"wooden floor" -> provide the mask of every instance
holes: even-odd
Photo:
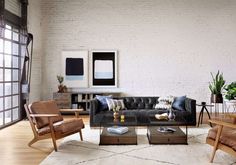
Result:
[[[36,165],[38,164],[44,159],[53,151],[53,147],[52,142],[51,140],[45,140],[37,142],[32,146],[34,147],[28,147],[28,142],[32,139],[33,135],[28,121],[24,120],[17,123],[4,129],[0,130],[0,164],[3,165]],[[89,117],[85,115],[81,115],[85,124],[89,124]],[[206,114],[204,114],[203,124],[207,122]],[[74,117],[75,116],[70,116],[66,115],[68,116],[63,116],[67,119]],[[57,143],[59,145],[61,140],[58,140]]]
[[[0,164],[3,165],[37,165],[50,154],[53,150],[53,148],[52,141],[47,139],[48,140],[43,140],[36,143],[32,145],[34,147],[28,147],[28,142],[32,139],[33,135],[29,122],[26,120],[17,123],[4,129],[0,130]],[[86,125],[87,124],[89,123],[89,117],[84,115],[80,115]],[[65,116],[66,119],[74,117],[75,116],[67,116],[69,115]],[[56,141],[59,146],[61,140],[62,139]]]

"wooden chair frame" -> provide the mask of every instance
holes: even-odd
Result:
[[[224,122],[224,121],[213,120],[209,120],[210,123],[218,125],[217,136],[216,134],[216,139],[214,140],[210,138],[208,138],[206,139],[206,143],[212,146],[213,146],[213,150],[212,155],[210,161],[212,164],[216,151],[219,149],[234,156],[236,156],[236,151],[232,148],[219,142],[220,138],[223,128],[224,127],[228,127],[234,129],[236,129],[236,124]],[[236,115],[234,114],[229,114],[229,117],[234,118],[235,121],[236,119]]]
[[[70,132],[63,133],[55,131],[54,127],[53,126],[52,118],[55,117],[60,116],[57,114],[32,114],[30,110],[29,111],[29,107],[26,103],[24,106],[24,107],[26,111],[27,116],[31,126],[34,136],[34,137],[28,144],[28,146],[30,146],[36,142],[40,140],[49,139],[51,138],[53,143],[54,149],[57,153],[57,147],[56,140],[60,139],[73,134],[79,132],[81,141],[83,141],[82,130],[80,128]],[[38,118],[36,117],[44,117],[48,119],[49,123],[50,132],[43,135],[39,135],[36,127],[36,123],[34,122],[34,118]]]

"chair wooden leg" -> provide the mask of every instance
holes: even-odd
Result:
[[[222,130],[223,126],[221,126],[223,125],[219,126],[216,137],[214,146],[212,155],[210,161],[210,163],[212,163],[216,152],[217,150],[218,144]]]
[[[38,141],[36,140],[38,139],[34,138],[28,143],[28,146],[30,146],[34,143]]]
[[[79,131],[81,141],[83,141],[82,130]]]
[[[57,153],[57,146],[55,137],[52,137],[52,138],[54,149]]]

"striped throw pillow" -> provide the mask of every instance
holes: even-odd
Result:
[[[125,104],[124,106],[124,101],[123,100],[109,99],[108,98],[106,99],[108,107],[109,110],[113,110],[114,107],[115,109],[118,105],[120,108],[120,110],[125,109],[126,109]]]

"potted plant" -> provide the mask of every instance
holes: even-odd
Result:
[[[220,73],[219,69],[217,73],[215,76],[211,73],[211,75],[213,80],[211,83],[210,81],[209,88],[211,92],[211,102],[214,103],[223,103],[222,91],[223,87],[224,89],[225,81],[223,77],[223,73]]]
[[[58,93],[63,93],[67,91],[67,87],[64,85],[63,86],[64,77],[60,75],[57,75],[57,79],[59,83],[58,88]]]
[[[232,82],[232,83],[228,85],[224,88],[226,91],[225,98],[230,101],[231,100],[235,100],[236,98],[236,82]]]

